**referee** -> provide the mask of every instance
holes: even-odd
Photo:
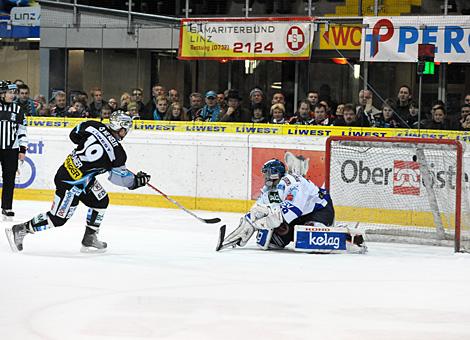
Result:
[[[15,101],[17,93],[17,85],[8,81],[0,80],[0,162],[2,169],[2,193],[1,202],[2,216],[4,220],[12,220],[14,213],[12,210],[12,206],[16,172],[18,168],[18,160],[23,163],[28,143],[26,127],[26,121],[25,116],[20,107]]]

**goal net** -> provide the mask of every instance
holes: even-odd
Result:
[[[366,240],[454,246],[455,251],[470,251],[470,217],[468,177],[464,170],[463,146],[459,141],[416,138],[390,138],[334,136],[327,139],[326,152],[326,186],[329,190],[335,207],[337,222],[359,222],[359,226],[365,233]]]

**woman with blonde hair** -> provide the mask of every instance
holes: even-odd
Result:
[[[127,111],[127,106],[130,101],[131,101],[131,97],[129,93],[127,92],[125,92],[121,94],[120,101],[120,106],[119,106],[123,111]]]
[[[280,103],[275,103],[277,104],[272,105],[270,110],[271,118],[271,123],[276,124],[283,124],[287,123],[285,119],[285,108],[284,104]]]

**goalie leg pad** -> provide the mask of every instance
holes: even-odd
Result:
[[[255,230],[251,223],[247,220],[249,217],[245,216],[240,219],[240,223],[238,228],[231,233],[224,239],[222,245],[222,249],[226,245],[230,244],[234,244],[242,247],[246,245],[249,240],[252,236]]]
[[[345,226],[331,227],[327,227],[320,223],[316,223],[312,226],[308,226],[296,225],[294,229],[294,237],[295,245],[294,250],[304,252],[327,253],[348,253],[363,254],[367,252],[367,247],[365,244],[362,234],[357,230],[352,230]]]
[[[347,229],[343,228],[326,227],[326,226],[320,223],[316,223],[312,226],[296,225],[294,228],[294,241],[295,243],[294,250],[298,251],[309,252],[331,253],[334,252],[346,252],[347,248],[347,240],[349,233]]]

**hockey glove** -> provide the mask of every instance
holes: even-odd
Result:
[[[139,171],[138,173],[134,175],[134,182],[132,186],[128,189],[133,190],[146,185],[150,180],[151,176],[142,171]]]
[[[283,217],[279,206],[257,204],[251,209],[250,214],[251,218],[255,226],[259,229],[273,229],[279,227],[283,221]]]

